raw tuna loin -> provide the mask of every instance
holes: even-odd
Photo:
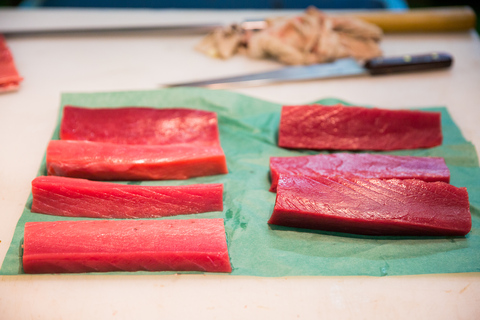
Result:
[[[4,36],[0,34],[0,92],[4,92],[17,90],[20,83],[23,79],[19,74],[15,65],[12,53],[8,47]]]
[[[51,140],[47,148],[46,162],[48,175],[53,175],[96,180],[174,180],[228,173],[225,156],[219,144],[209,146],[194,144],[184,144],[160,146],[156,145],[125,145],[84,141],[62,140]]]
[[[437,157],[422,157],[364,154],[359,154],[338,153],[327,155],[320,155],[289,157],[272,157],[270,160],[270,166],[272,182],[270,191],[275,192],[278,181],[280,175],[300,175],[310,177],[322,176],[327,177],[333,177],[339,175],[350,177],[390,179],[394,178],[401,179],[418,179],[429,182],[438,181],[449,182],[450,178],[450,173],[443,158]]]
[[[190,219],[188,220],[97,220],[40,222],[27,222],[25,226],[23,252],[23,268],[25,273],[70,273],[124,271],[186,271],[231,272],[223,219]]]
[[[426,182],[414,179],[408,180],[392,179],[388,180],[374,179],[348,178],[343,177],[329,178],[320,177],[312,178],[297,176],[281,176],[277,188],[277,197],[273,213],[268,223],[282,226],[371,235],[404,235],[427,236],[464,236],[471,230],[471,216],[469,208],[468,194],[466,188],[459,188],[443,182]]]
[[[60,132],[60,140],[82,140],[121,144],[137,144],[160,145],[185,143],[208,144],[219,144],[219,134],[216,113],[207,111],[182,108],[159,109],[146,107],[99,108],[90,108],[70,106],[64,106]]]
[[[442,141],[440,112],[427,112],[421,111],[372,109],[361,107],[348,107],[341,105],[332,106],[314,105],[306,105],[302,106],[286,106],[282,108],[279,132],[279,147],[304,149],[361,150],[386,150],[428,148],[440,145]]]
[[[187,214],[192,214],[223,210],[223,184],[201,184],[181,186],[143,186],[91,181],[82,179],[48,176],[36,177],[32,182],[32,212],[61,216],[101,218],[151,218]]]

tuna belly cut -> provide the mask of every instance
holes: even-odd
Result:
[[[41,222],[27,222],[25,226],[23,252],[23,268],[25,273],[70,273],[124,271],[186,271],[231,272],[223,219],[190,219],[188,220],[96,220]]]
[[[125,145],[84,141],[62,140],[53,140],[48,144],[46,161],[48,175],[62,176],[95,180],[175,180],[228,173],[225,156],[219,144],[208,146],[196,144],[161,145]]]
[[[441,122],[441,114],[437,112],[432,112],[405,110],[386,110],[376,108],[372,109],[361,107],[310,105],[302,106],[286,106],[282,108],[279,132],[279,147],[304,149],[361,150],[390,150],[405,149],[428,148],[441,145],[442,141]]]
[[[270,191],[275,192],[278,181],[280,175],[299,175],[313,177],[319,176],[332,177],[340,175],[344,176],[366,178],[393,179],[391,178],[404,179],[418,179],[429,182],[437,181],[450,182],[450,172],[443,158],[437,157],[425,157],[361,154],[337,153],[328,155],[299,156],[295,157],[272,157],[270,160],[270,166],[272,183]]]
[[[311,178],[298,176],[281,176],[278,183],[276,203],[269,223],[283,226],[370,235],[456,236],[466,235],[471,230],[471,216],[469,207],[468,194],[466,188],[459,188],[443,182],[426,182],[414,179],[406,180],[393,179],[387,180],[338,177],[332,178],[325,178],[321,177]]]
[[[127,185],[114,183],[91,181],[82,179],[50,176],[36,177],[32,182],[32,212],[61,216],[101,218],[151,218],[187,214],[192,214],[223,210],[223,184],[200,184],[180,186],[149,186]]]
[[[199,143],[206,144],[219,143],[219,134],[216,113],[208,111],[180,108],[159,109],[144,107],[102,108],[90,108],[70,106],[64,106],[60,130],[60,139],[65,140],[82,140],[123,144],[146,144],[159,145],[185,143]]]

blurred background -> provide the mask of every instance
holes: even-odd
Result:
[[[455,6],[470,6],[474,10],[477,17],[476,25],[476,29],[477,33],[480,33],[480,25],[478,17],[480,12],[480,0],[468,0],[464,1],[446,0],[408,0],[406,2],[409,8],[417,8],[432,7]]]
[[[480,0],[465,0],[461,1],[455,0],[0,0],[0,7],[9,7],[32,8],[46,7],[91,8],[176,8],[180,9],[187,8],[222,9],[304,9],[311,5],[315,6],[320,9],[377,9],[404,10],[408,8],[440,7],[445,6],[468,6],[472,7],[478,17],[480,10]],[[477,19],[476,28],[478,33],[480,30],[480,26],[479,19]]]

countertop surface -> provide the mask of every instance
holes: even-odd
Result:
[[[180,319],[193,317],[208,319],[261,319],[268,318],[289,319],[405,319],[478,319],[480,312],[480,277],[478,273],[373,277],[293,277],[271,278],[209,275],[127,276],[78,275],[0,276],[0,319]],[[31,36],[12,36],[6,38],[20,73],[25,78],[18,92],[0,94],[0,260],[4,258],[29,193],[31,180],[35,177],[48,142],[55,128],[61,92],[92,92],[158,89],[160,84],[197,80],[271,70],[282,67],[273,61],[250,60],[241,55],[225,61],[208,58],[193,49],[202,35],[165,33],[157,31],[142,32]],[[230,90],[281,104],[302,104],[329,97],[338,98],[351,103],[391,109],[437,106],[445,106],[467,140],[471,141],[478,149],[480,145],[480,107],[480,43],[478,35],[473,31],[451,33],[386,34],[381,44],[384,55],[395,55],[444,51],[451,53],[455,59],[453,67],[447,70],[379,77],[363,77],[288,83]],[[5,31],[14,28],[138,25],[196,23],[229,23],[249,19],[299,13],[294,11],[134,10],[6,10],[0,10],[0,30]]]

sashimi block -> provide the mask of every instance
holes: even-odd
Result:
[[[270,191],[275,192],[278,181],[279,175],[299,175],[311,177],[321,176],[328,177],[333,177],[339,175],[351,177],[369,178],[390,179],[394,178],[401,179],[418,179],[429,182],[437,181],[450,182],[450,172],[443,158],[437,157],[425,157],[361,154],[337,153],[336,154],[289,157],[274,157],[270,158],[270,166],[272,182]]]
[[[48,175],[62,176],[95,180],[174,180],[228,173],[225,156],[220,145],[213,145],[209,146],[194,144],[183,144],[159,146],[155,145],[125,145],[84,141],[62,140],[51,140],[47,148],[46,164]]]
[[[304,105],[302,106],[286,106],[282,108],[279,132],[279,147],[303,149],[362,150],[389,150],[427,148],[442,145],[441,116],[440,112],[429,112],[421,111],[372,109],[361,107],[348,107],[341,105],[332,106],[314,105]]]
[[[14,59],[12,54],[6,43],[4,36],[0,34],[0,92],[11,91],[18,89],[19,84],[23,79],[19,74],[15,65]]]
[[[277,191],[277,197],[273,213],[268,223],[291,227],[370,235],[427,236],[464,236],[471,230],[471,217],[467,190],[442,182],[426,182],[414,179],[406,180],[392,179],[388,180],[376,179],[347,178],[343,177],[328,178],[320,177],[312,178],[297,176],[280,176]]]
[[[231,272],[223,219],[189,219],[187,220],[96,220],[41,222],[29,222],[25,223],[23,251],[23,268],[25,273],[71,273],[125,271],[186,271]]]
[[[127,185],[113,183],[92,181],[81,179],[51,176],[36,177],[32,182],[32,212],[61,216],[101,218],[151,218],[187,214],[192,214],[223,210],[223,184],[200,184],[180,186],[149,186]]]
[[[144,107],[100,108],[90,108],[70,106],[64,106],[60,130],[60,140],[83,140],[121,144],[137,144],[160,145],[186,143],[219,144],[218,126],[216,113],[208,111],[180,108],[159,109]]]

